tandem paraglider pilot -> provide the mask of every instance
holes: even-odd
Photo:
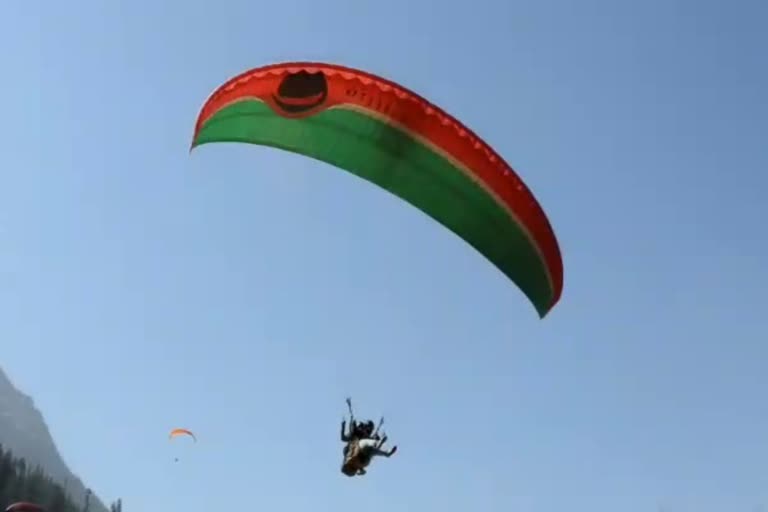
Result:
[[[380,421],[378,427],[374,428],[374,421],[357,422],[354,417],[351,404],[351,399],[347,398],[347,403],[350,415],[349,430],[347,430],[346,420],[342,420],[341,427],[341,441],[345,443],[344,452],[344,459],[341,469],[342,473],[349,477],[366,474],[366,469],[375,457],[379,456],[388,458],[395,454],[398,446],[394,446],[389,450],[384,450],[383,446],[388,439],[385,433],[378,434],[383,422],[383,417]]]

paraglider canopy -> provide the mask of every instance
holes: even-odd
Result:
[[[557,240],[545,213],[530,190],[507,162],[487,143],[458,120],[426,99],[396,83],[364,71],[328,63],[290,62],[270,65],[245,72],[221,85],[203,105],[195,127],[192,147],[218,142],[241,142],[268,146],[304,155],[334,165],[386,190],[417,208],[460,237],[499,269],[526,295],[541,317],[545,316],[560,299],[563,285],[563,265]]]
[[[180,437],[188,437],[192,439],[195,444],[197,441],[195,434],[191,431],[187,429],[181,428],[175,428],[170,431],[169,436],[169,441],[175,438]],[[174,458],[174,462],[178,462],[180,457],[176,456]]]
[[[196,443],[196,437],[193,432],[187,429],[181,428],[176,428],[171,431],[169,435],[169,440],[179,436],[190,436]]]
[[[44,512],[45,509],[40,505],[34,503],[28,502],[17,502],[8,506],[5,510],[5,512]]]

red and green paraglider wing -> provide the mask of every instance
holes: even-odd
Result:
[[[38,504],[29,502],[17,502],[9,505],[5,510],[5,512],[45,512],[45,508]]]
[[[420,96],[395,83],[365,72],[336,65],[317,63],[283,63],[257,68],[231,79],[215,91],[203,106],[196,124],[192,147],[214,142],[242,142],[274,147],[308,156],[337,166],[385,189],[418,208],[465,240],[494,264],[522,290],[542,317],[559,301],[563,282],[563,266],[557,241],[547,218],[533,195],[508,164],[488,145],[461,123]]]

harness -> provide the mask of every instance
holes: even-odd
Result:
[[[342,472],[350,476],[367,467],[370,463],[373,457],[375,450],[371,447],[361,448],[360,444],[361,438],[355,436],[353,431],[352,438],[346,444],[343,451],[344,459],[342,467]],[[383,416],[379,422],[374,431],[370,433],[371,437],[366,439],[376,440],[376,448],[380,447],[382,442],[378,438],[379,432],[384,422]],[[347,402],[349,411],[351,424],[354,425],[355,420],[351,405],[351,401],[348,397]]]

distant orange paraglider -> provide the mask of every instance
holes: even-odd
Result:
[[[172,439],[179,436],[186,435],[190,436],[196,442],[197,440],[195,434],[189,430],[182,428],[176,428],[172,430],[171,431],[169,435],[169,439]]]

